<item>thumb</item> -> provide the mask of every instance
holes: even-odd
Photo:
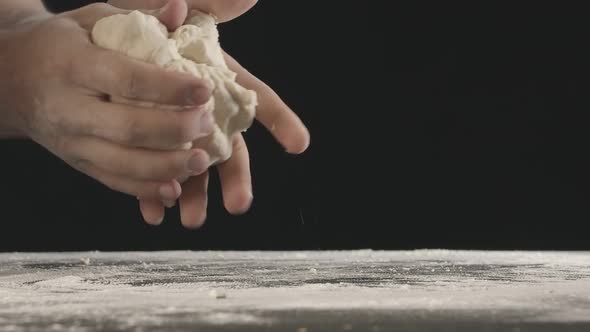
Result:
[[[238,17],[251,9],[259,0],[185,0],[190,10],[198,10],[215,16],[219,23],[229,21]],[[107,2],[120,8],[131,9],[154,9],[162,7],[168,0],[111,0]]]
[[[169,31],[173,31],[180,27],[186,19],[188,14],[188,10],[187,6],[186,1],[182,0],[168,0],[166,4],[162,7],[155,10],[151,10],[143,11],[157,17],[160,21],[163,24],[167,27]]]
[[[202,11],[214,15],[219,23],[230,21],[244,14],[257,4],[258,0],[187,0],[189,5],[189,9]]]
[[[129,14],[132,10],[121,9],[105,3],[95,3],[64,14],[71,17],[79,23],[84,28],[88,30],[92,29],[96,22],[103,18],[118,14]],[[146,10],[146,9],[140,11],[146,14],[152,15],[156,17],[171,31],[179,27],[186,19],[188,12],[187,6],[185,0],[167,0],[163,6],[157,9]]]

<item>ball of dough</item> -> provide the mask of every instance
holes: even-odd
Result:
[[[192,17],[183,25],[171,34],[155,17],[136,11],[127,14],[119,14],[103,18],[96,23],[91,34],[93,42],[101,47],[122,53],[133,58],[155,64],[169,70],[189,73],[212,84],[213,88],[211,100],[205,105],[207,110],[212,112],[215,124],[212,134],[185,145],[184,148],[201,148],[208,152],[214,165],[231,158],[233,136],[248,129],[253,123],[257,105],[257,96],[255,92],[244,88],[236,82],[236,74],[227,67],[219,40],[219,33],[213,16],[193,10]]]

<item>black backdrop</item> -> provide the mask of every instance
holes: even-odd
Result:
[[[590,217],[590,185],[588,151],[588,78],[586,74],[588,25],[581,8],[526,6],[425,4],[420,2],[384,6],[385,1],[261,1],[249,14],[221,26],[224,47],[252,71],[272,85],[308,124],[312,134],[312,147],[303,156],[288,156],[258,124],[245,135],[251,147],[255,200],[252,210],[242,217],[229,216],[222,208],[217,182],[212,183],[208,223],[199,231],[184,230],[179,224],[177,209],[168,210],[165,224],[154,228],[143,224],[134,199],[111,191],[72,170],[31,142],[1,142],[2,171],[0,250],[303,249],[373,248],[378,249],[443,248],[489,249],[590,249],[585,230]],[[76,1],[53,1],[63,6],[76,6]]]

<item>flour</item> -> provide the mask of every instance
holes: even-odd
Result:
[[[418,315],[448,312],[453,318],[471,313],[493,319],[505,311],[515,321],[567,321],[590,322],[590,253],[480,252],[458,251],[420,251],[398,252],[375,251],[307,252],[169,252],[142,253],[0,254],[0,326],[29,326],[31,320],[44,320],[70,327],[73,321],[105,321],[117,327],[157,329],[168,324],[198,324],[202,326],[232,324],[259,326],[281,323],[273,313],[288,315],[294,311],[331,312],[382,312],[395,313],[413,311]],[[317,263],[321,266],[321,278],[310,272],[309,266]],[[289,329],[295,332],[299,327],[314,331],[309,324],[301,322]],[[80,257],[92,257],[93,264],[87,266],[79,263]],[[216,300],[220,292],[232,294],[224,300]],[[339,330],[350,322],[340,321]],[[148,270],[143,265],[150,261]],[[210,297],[213,289],[217,296]]]
[[[84,284],[84,279],[80,277],[76,276],[66,276],[62,277],[40,281],[33,284],[34,285],[41,287],[53,289],[60,288],[77,288]]]
[[[209,324],[214,325],[240,324],[251,325],[261,325],[268,324],[272,323],[272,320],[258,316],[258,315],[242,313],[224,312],[214,313],[206,314],[200,317],[200,320]]]

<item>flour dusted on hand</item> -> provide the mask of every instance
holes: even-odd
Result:
[[[189,73],[199,78],[210,82],[213,86],[212,97],[205,106],[207,110],[212,112],[216,125],[212,134],[188,144],[185,148],[201,148],[208,152],[214,164],[228,160],[232,153],[232,136],[246,130],[252,125],[257,107],[257,96],[255,92],[244,88],[236,82],[236,74],[227,67],[219,41],[219,34],[215,20],[212,16],[194,10],[190,19],[173,33],[169,33],[164,25],[160,23],[156,17],[134,11],[129,14],[119,14],[103,18],[96,23],[92,31],[92,39],[96,45],[172,70]]]

